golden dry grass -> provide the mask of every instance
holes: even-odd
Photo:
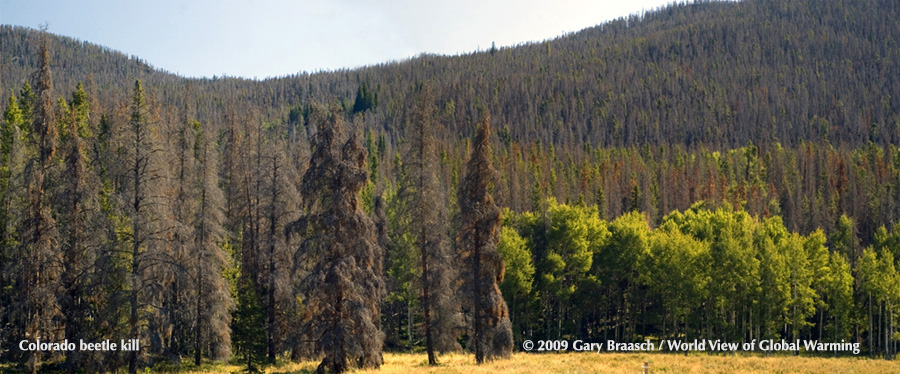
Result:
[[[430,367],[426,365],[427,360],[424,354],[401,354],[387,353],[385,357],[385,365],[379,370],[363,370],[353,372],[359,374],[431,373],[450,374],[526,373],[542,374],[555,373],[622,373],[633,374],[640,373],[644,362],[650,362],[650,373],[737,373],[741,374],[798,373],[900,373],[900,362],[859,358],[768,357],[757,357],[657,354],[577,353],[551,354],[538,354],[518,353],[508,360],[501,360],[482,365],[474,365],[474,355],[446,355],[440,357],[440,366]],[[269,369],[265,372],[272,374],[297,374],[314,372],[317,362],[306,362]]]
[[[362,370],[352,372],[358,374],[430,373],[450,374],[527,373],[541,374],[560,373],[620,373],[635,374],[640,373],[644,362],[650,362],[650,373],[726,373],[730,374],[809,373],[900,373],[900,362],[861,358],[830,358],[798,357],[718,356],[696,355],[685,356],[672,354],[583,353],[539,354],[518,353],[508,360],[501,360],[481,365],[474,365],[474,355],[455,354],[440,356],[440,366],[430,367],[426,365],[427,360],[425,354],[386,353],[384,366],[379,370]],[[266,374],[299,374],[314,373],[318,363],[309,361],[267,368]],[[233,365],[207,364],[197,370],[183,369],[176,372],[182,374],[228,374],[240,371],[241,367]],[[12,368],[0,365],[0,373]]]

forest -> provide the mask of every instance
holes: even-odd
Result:
[[[0,26],[0,321],[0,365],[27,372],[135,372],[161,365],[186,366],[231,359],[252,372],[282,361],[316,359],[325,373],[380,366],[383,352],[427,352],[429,364],[438,364],[444,352],[470,352],[478,363],[508,357],[526,339],[575,339],[629,342],[650,339],[811,339],[858,342],[867,357],[894,359],[900,340],[900,230],[900,28],[900,4],[890,1],[748,1],[675,4],[542,42],[452,56],[429,55],[357,69],[309,73],[259,80],[226,77],[185,79],[105,47],[22,27]],[[20,351],[19,341],[117,341],[135,338],[141,343],[137,352]]]

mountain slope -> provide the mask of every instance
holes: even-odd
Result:
[[[734,147],[749,142],[779,141],[790,146],[801,139],[828,140],[834,143],[900,142],[900,65],[900,32],[895,26],[899,6],[890,1],[829,1],[813,4],[801,1],[746,1],[738,3],[705,3],[671,6],[641,17],[631,16],[542,43],[453,57],[423,56],[407,61],[357,69],[277,78],[259,82],[233,78],[190,80],[196,91],[219,100],[208,100],[211,107],[202,114],[214,116],[228,105],[250,105],[275,116],[300,103],[352,100],[362,81],[375,88],[380,100],[379,115],[369,121],[369,126],[398,128],[413,84],[426,81],[437,87],[438,101],[445,104],[445,124],[454,134],[469,126],[476,105],[484,105],[498,122],[509,126],[514,139],[535,140],[576,147],[585,142],[597,145],[657,144],[662,143]],[[167,100],[177,102],[184,79],[154,70],[141,61],[85,43],[59,37],[54,48],[55,74],[59,87],[73,87],[76,80],[87,80],[90,73],[103,90],[113,89],[123,95],[131,80],[140,76],[167,93]],[[0,76],[4,87],[15,87],[35,65],[27,29],[3,27],[0,36],[3,66]]]

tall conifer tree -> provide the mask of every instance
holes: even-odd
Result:
[[[451,287],[452,272],[455,268],[452,264],[446,232],[446,212],[444,196],[437,179],[437,162],[436,145],[432,132],[436,125],[434,118],[435,107],[429,86],[421,86],[417,105],[414,110],[408,133],[410,141],[405,163],[409,173],[400,197],[408,202],[407,210],[411,216],[409,231],[415,238],[416,245],[419,249],[420,293],[426,342],[426,349],[430,365],[437,365],[435,351],[454,351],[460,349],[456,339],[458,309],[454,307],[456,303]]]
[[[473,323],[473,335],[471,339],[474,348],[477,363],[482,363],[486,360],[509,357],[512,351],[512,331],[507,306],[501,294],[498,284],[503,280],[504,264],[497,250],[497,245],[499,238],[501,213],[490,192],[497,179],[497,173],[491,163],[491,151],[489,121],[489,116],[485,114],[477,130],[473,143],[474,148],[466,167],[466,174],[459,190],[459,199],[461,223],[457,239],[460,259],[463,265],[461,290],[471,308]]]
[[[25,170],[27,212],[23,225],[22,246],[19,255],[21,262],[16,282],[19,289],[19,306],[15,308],[23,318],[18,323],[25,329],[23,338],[33,341],[39,339],[46,341],[56,338],[54,320],[59,314],[59,307],[55,299],[62,262],[57,244],[57,234],[54,220],[51,215],[48,173],[52,172],[57,137],[52,95],[53,84],[50,68],[50,56],[47,33],[45,28],[41,33],[40,50],[40,68],[34,75],[37,85],[35,104],[32,108],[32,125],[27,142],[32,151],[25,153],[28,159]],[[28,351],[27,366],[32,373],[36,373],[40,367],[43,354],[39,351]]]
[[[56,188],[54,209],[59,217],[58,224],[63,260],[62,286],[57,297],[65,322],[64,338],[71,342],[88,338],[87,333],[91,331],[90,321],[92,312],[91,305],[96,305],[97,300],[93,299],[91,289],[97,271],[96,264],[99,249],[103,244],[103,236],[91,234],[103,229],[105,224],[98,202],[100,181],[87,158],[86,138],[89,134],[88,124],[90,109],[86,94],[79,83],[68,106],[68,113],[64,113],[64,122],[61,147],[64,168]],[[66,354],[66,368],[69,373],[84,365],[80,350],[74,350]]]
[[[383,335],[380,329],[380,306],[383,294],[382,267],[382,248],[378,245],[373,222],[359,207],[358,195],[368,180],[365,167],[366,153],[354,134],[341,145],[343,126],[340,114],[331,114],[329,120],[319,120],[314,153],[303,179],[301,191],[308,214],[291,224],[286,230],[304,236],[295,258],[295,264],[302,267],[308,263],[311,267],[301,283],[307,315],[305,327],[317,345],[317,351],[325,356],[316,371],[339,373],[358,367],[379,367],[382,362],[382,349]]]

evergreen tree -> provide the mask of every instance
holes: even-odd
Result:
[[[421,298],[417,296],[416,285],[421,278],[416,276],[419,265],[419,253],[415,247],[414,236],[410,234],[411,216],[407,202],[399,196],[400,192],[391,188],[385,192],[384,204],[386,233],[388,237],[385,244],[386,304],[387,330],[386,343],[393,348],[405,348],[412,353],[416,340],[416,333],[413,329],[415,317],[414,308],[418,309]],[[406,164],[398,163],[401,170],[402,179],[406,180]],[[405,346],[401,341],[401,336],[405,330],[406,340]],[[376,215],[380,211],[376,209]]]
[[[22,120],[18,123],[22,132],[22,137],[27,138],[32,130],[32,126],[34,114],[34,108],[37,98],[28,80],[25,80],[19,94],[19,99],[22,116]]]
[[[0,129],[0,343],[7,347],[14,347],[20,339],[21,326],[14,323],[14,307],[17,296],[15,286],[17,269],[15,259],[21,241],[19,231],[25,208],[22,177],[24,162],[22,128],[24,120],[24,115],[18,106],[15,94],[11,94]],[[0,358],[16,361],[20,353],[13,349],[0,349]]]
[[[239,280],[237,307],[235,311],[231,322],[232,338],[235,354],[239,357],[239,361],[247,364],[243,372],[250,373],[263,373],[262,368],[267,361],[267,350],[265,324],[265,314],[259,302],[259,298],[249,277],[242,276]]]
[[[377,94],[371,91],[368,82],[363,82],[358,88],[356,98],[353,107],[353,113],[357,113],[362,112],[373,109],[377,106]]]
[[[103,229],[108,223],[100,210],[99,195],[100,181],[87,157],[87,141],[91,141],[88,126],[90,109],[85,92],[79,84],[62,118],[61,144],[64,168],[55,190],[54,207],[58,217],[57,225],[61,242],[63,260],[62,284],[57,296],[65,323],[64,339],[73,342],[88,338],[91,331],[91,314],[98,312],[93,307],[97,301],[92,295],[91,289],[102,269],[98,269],[99,250],[104,244],[104,237],[92,233]],[[66,353],[66,368],[69,373],[85,365],[79,349]]]

